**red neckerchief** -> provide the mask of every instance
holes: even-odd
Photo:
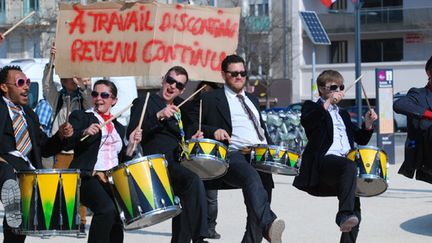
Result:
[[[113,116],[110,114],[103,114],[98,112],[98,114],[102,117],[105,122],[111,118]],[[111,122],[106,125],[109,135],[110,133],[111,135],[111,133],[113,129],[113,123]]]

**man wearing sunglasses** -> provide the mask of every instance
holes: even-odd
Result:
[[[49,64],[46,64],[44,72],[44,78],[45,82],[43,85],[43,92],[45,100],[48,102],[52,109],[52,113],[39,113],[39,116],[45,115],[51,115],[51,134],[54,134],[62,124],[63,124],[68,120],[68,116],[75,110],[86,110],[92,106],[91,87],[91,78],[82,78],[74,76],[70,78],[66,77],[61,77],[60,81],[62,86],[62,90],[58,91],[54,82],[53,73],[55,72],[51,72],[51,76],[47,78],[49,68]],[[65,151],[63,150],[55,156],[53,168],[61,169],[68,168],[72,160],[74,154],[73,150]],[[81,205],[80,210],[80,231],[77,236],[81,238],[86,236],[85,228],[87,211],[85,207]],[[56,48],[54,43],[51,49],[51,55],[56,55]],[[47,120],[47,117],[40,117],[40,120]]]
[[[143,134],[141,144],[143,151],[143,155],[160,154],[164,154],[168,163],[168,171],[175,196],[176,195],[180,197],[182,208],[182,213],[172,219],[172,236],[171,243],[184,243],[188,242],[199,243],[208,242],[203,240],[208,235],[207,210],[207,204],[204,186],[199,176],[179,164],[182,151],[188,151],[185,147],[185,139],[189,137],[187,124],[182,122],[187,120],[188,112],[178,107],[182,100],[179,96],[184,92],[186,83],[188,82],[188,73],[183,67],[175,66],[168,70],[166,74],[162,77],[162,87],[158,93],[152,93],[149,98],[142,126]],[[145,100],[143,96],[134,100],[131,112],[130,122],[127,131],[127,137],[138,125]],[[191,137],[196,138],[202,137],[202,133],[199,132]]]
[[[49,139],[42,130],[36,114],[27,106],[28,100],[30,81],[18,66],[6,66],[0,69],[0,89],[2,95],[0,99],[0,133],[0,140],[2,144],[0,147],[0,178],[1,198],[5,211],[5,219],[3,224],[4,242],[24,242],[26,236],[22,235],[17,235],[12,232],[12,228],[18,228],[22,222],[20,208],[21,198],[20,191],[16,178],[15,171],[27,170],[42,169],[42,165],[41,158],[51,156],[60,151],[63,143],[63,139],[73,135],[73,131],[72,126],[68,123],[61,126],[56,134]]]
[[[308,142],[302,155],[301,172],[295,179],[293,185],[299,189],[305,191],[314,196],[336,196],[339,200],[339,208],[336,218],[336,222],[339,226],[342,234],[339,242],[344,243],[355,242],[357,237],[361,218],[360,211],[360,200],[355,194],[356,189],[357,173],[356,165],[345,156],[354,146],[354,142],[360,145],[366,145],[369,141],[373,132],[373,122],[377,119],[377,115],[372,109],[365,114],[365,123],[361,129],[351,122],[348,112],[337,105],[344,98],[344,79],[339,72],[332,70],[325,70],[317,78],[317,84],[320,97],[317,102],[307,101],[302,105],[301,123],[305,130]]]
[[[229,55],[223,61],[221,67],[221,74],[225,82],[224,88],[211,91],[203,95],[202,120],[202,128],[205,137],[221,141],[229,146],[229,167],[227,172],[222,178],[206,182],[207,187],[213,189],[221,189],[229,187],[242,188],[245,203],[247,207],[247,224],[242,243],[256,243],[261,242],[263,237],[273,243],[280,243],[285,225],[284,221],[276,218],[270,207],[271,193],[273,182],[271,174],[259,172],[249,163],[250,154],[244,153],[245,148],[259,144],[272,143],[264,128],[264,124],[259,111],[259,103],[258,99],[245,91],[247,73],[244,60],[238,55]],[[196,111],[193,115],[195,123],[198,124],[198,115]]]

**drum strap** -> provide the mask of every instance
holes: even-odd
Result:
[[[185,133],[183,128],[183,124],[181,118],[181,111],[179,110],[178,112],[174,113],[174,116],[178,123],[180,129],[181,139],[181,143],[180,143],[182,150],[181,155],[183,158],[183,156],[188,160],[190,160],[190,158],[187,147],[185,141]]]

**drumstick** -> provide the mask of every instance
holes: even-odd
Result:
[[[363,86],[361,81],[361,85],[363,93],[365,97],[365,98],[369,111],[371,110],[371,106],[366,93],[364,86]]]
[[[71,108],[70,95],[67,95],[66,98],[66,117],[65,121],[66,121],[65,123],[69,122],[68,121],[69,115]]]
[[[199,114],[199,126],[198,131],[201,131],[202,115],[202,99],[200,99]]]
[[[113,120],[117,118],[123,113],[131,107],[132,107],[133,104],[130,104],[124,108],[109,119],[103,123],[100,127],[101,129]],[[89,137],[91,135],[87,135],[83,137],[82,137],[80,141],[82,141]]]
[[[363,74],[361,75],[349,86],[344,90],[344,94],[345,93],[357,83],[363,76]],[[337,100],[337,98],[333,98],[333,101],[336,102]]]
[[[351,88],[362,78],[364,74],[361,74],[351,85],[346,88],[344,92],[346,92]]]
[[[150,92],[147,92],[146,98],[144,103],[141,115],[137,128],[141,128],[145,114],[148,102],[149,96],[150,96]],[[132,151],[135,151],[136,147],[136,142],[135,144],[134,142]]]
[[[30,13],[25,17],[19,21],[10,28],[5,32],[4,31],[3,35],[5,38],[7,34],[8,34],[13,30],[27,19],[31,17],[34,13],[35,15],[35,11],[33,11]]]
[[[204,84],[201,88],[196,91],[182,102],[177,106],[179,108],[190,99],[193,97],[208,85]]]

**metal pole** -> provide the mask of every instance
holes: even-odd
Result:
[[[287,31],[287,26],[286,13],[287,3],[286,5],[286,0],[282,0],[283,16],[283,78],[286,79],[287,75],[287,37],[286,39]]]
[[[316,45],[314,44],[313,43],[312,60],[312,70],[311,87],[311,100],[314,100],[314,90],[313,88],[315,80],[316,70]]]
[[[360,0],[356,0],[354,4],[355,8],[355,72],[356,80],[361,74],[361,48],[360,27],[360,12],[362,1]],[[358,118],[358,126],[361,126],[362,122],[362,96],[361,79],[356,85],[355,96],[356,94],[356,102]]]

